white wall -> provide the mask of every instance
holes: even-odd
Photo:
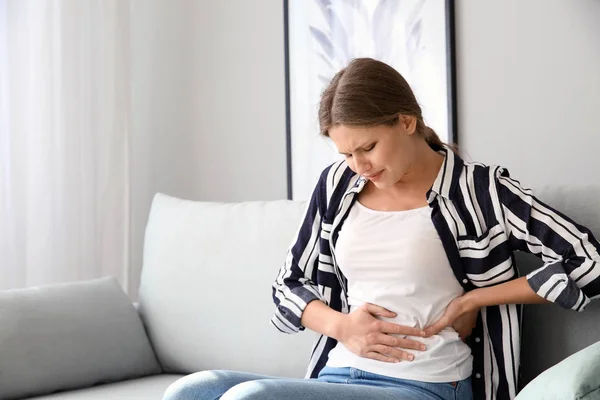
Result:
[[[216,201],[267,200],[287,198],[286,170],[283,9],[281,0],[229,0],[225,1],[203,0],[132,0],[131,15],[133,102],[132,107],[131,180],[132,184],[130,199],[132,210],[130,292],[136,298],[142,261],[143,236],[152,198],[156,192],[195,200]]]
[[[202,136],[196,175],[202,188],[201,200],[231,201],[283,199],[287,196],[286,167],[285,92],[283,21],[283,2],[278,0],[230,0],[224,1],[204,0],[197,3],[199,8],[195,14],[204,16],[203,23],[196,25],[195,72],[198,79],[194,82],[195,102],[195,120],[198,134]]]
[[[599,183],[600,159],[597,154],[600,147],[600,3],[596,0],[477,0],[456,0],[459,143],[461,148],[475,160],[490,164],[499,164],[508,167],[512,175],[528,187],[550,184],[574,184]]]

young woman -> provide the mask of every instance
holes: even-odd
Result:
[[[600,246],[589,230],[538,200],[529,189],[525,189],[503,168],[465,162],[423,122],[422,112],[409,85],[398,72],[386,64],[370,59],[356,59],[334,77],[322,96],[319,113],[321,133],[331,138],[344,159],[325,169],[317,183],[298,234],[272,288],[277,310],[271,322],[284,333],[293,333],[308,328],[321,334],[313,349],[306,379],[275,378],[230,371],[210,371],[189,375],[168,388],[164,400],[201,399],[308,399],[349,400],[390,399],[417,400],[482,399],[508,400],[516,397],[520,347],[521,304],[552,302],[580,312],[600,291]],[[541,256],[545,265],[524,277],[519,277],[512,253],[517,249]]]

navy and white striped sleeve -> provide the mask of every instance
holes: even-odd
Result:
[[[505,169],[500,169],[497,175],[497,187],[504,214],[506,228],[510,243],[515,250],[527,251],[540,257],[544,262],[543,266],[527,275],[527,280],[532,289],[540,296],[565,308],[582,311],[590,301],[600,295],[600,245],[587,228],[576,223],[566,216],[537,199],[530,189],[524,189],[519,182],[511,178]]]
[[[319,240],[321,229],[321,205],[323,201],[323,190],[326,174],[324,173],[316,187],[307,206],[302,222],[296,236],[288,250],[285,262],[281,268],[275,281],[272,286],[273,299],[277,307],[275,314],[271,320],[272,324],[284,333],[295,333],[305,329],[301,324],[301,317],[307,305],[314,300],[320,300],[327,303],[319,292],[316,280],[319,250]]]

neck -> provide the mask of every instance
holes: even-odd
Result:
[[[431,148],[425,141],[421,141],[416,147],[414,162],[405,176],[393,186],[387,189],[383,190],[387,196],[394,198],[399,197],[404,198],[408,196],[422,197],[431,188],[442,166],[445,157]]]

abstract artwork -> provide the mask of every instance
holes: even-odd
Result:
[[[449,0],[284,0],[284,17],[286,62],[287,138],[288,162],[288,198],[296,200],[308,200],[321,171],[341,158],[331,141],[319,136],[318,118],[317,114],[320,95],[335,74],[353,58],[370,57],[387,63],[400,72],[410,84],[423,110],[425,122],[435,130],[444,142],[456,142],[453,16],[453,2]]]

